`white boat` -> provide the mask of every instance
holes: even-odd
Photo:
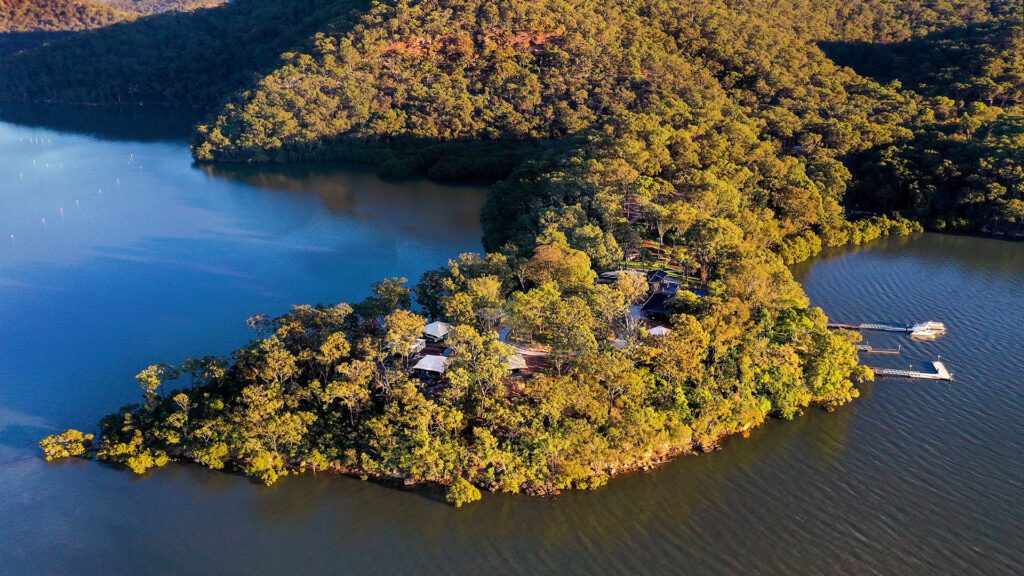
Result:
[[[928,339],[937,338],[946,334],[946,328],[943,323],[934,321],[922,322],[911,327],[910,334],[911,338]]]

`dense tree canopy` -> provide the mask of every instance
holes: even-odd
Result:
[[[115,23],[134,19],[141,15],[148,15],[171,11],[186,11],[217,6],[226,0],[0,0],[0,33],[79,31],[104,27]]]
[[[133,17],[130,12],[116,9],[99,1],[67,0],[0,0],[0,33],[48,32],[61,31],[76,31],[102,27]]]
[[[848,163],[858,176],[847,203],[868,210],[901,210],[935,229],[1017,234],[1024,234],[1024,25],[1019,20],[978,24],[946,30],[899,44],[834,43],[825,46],[832,57],[866,75],[911,89],[921,111],[908,124],[911,134],[852,159]]]
[[[173,11],[188,11],[218,6],[227,2],[229,0],[93,0],[123,11],[147,15]]]
[[[239,0],[209,9],[159,14],[137,19],[129,25],[112,26],[69,37],[34,50],[21,52],[0,60],[0,100],[34,100],[91,104],[164,103],[208,108],[277,66],[281,52],[304,44],[315,31],[325,26],[343,28],[351,11],[362,4],[362,0]]]
[[[766,253],[743,259],[754,247],[738,239],[737,254],[712,280],[713,290],[693,313],[671,317],[672,332],[659,337],[623,321],[637,288],[627,281],[607,285],[577,282],[573,274],[546,274],[519,282],[514,264],[504,255],[464,255],[426,276],[446,288],[434,293],[442,310],[467,309],[447,337],[450,365],[441,380],[408,371],[408,352],[427,321],[410,309],[410,292],[398,278],[378,283],[371,298],[355,305],[297,306],[281,317],[254,316],[249,322],[257,337],[234,353],[230,364],[215,358],[188,359],[179,366],[160,364],[145,368],[137,377],[144,401],[105,418],[96,457],[139,471],[184,457],[215,469],[232,467],[268,484],[296,470],[329,470],[408,482],[434,482],[451,486],[448,500],[456,506],[479,498],[475,485],[491,490],[538,493],[601,485],[614,473],[655,464],[675,454],[712,449],[723,436],[756,427],[771,415],[790,418],[812,403],[839,405],[858,395],[852,381],[865,376],[848,337],[827,331],[822,311],[812,308],[779,259]],[[84,454],[90,438],[71,430],[42,442],[49,458]],[[529,264],[549,268],[547,248],[564,255],[572,252],[562,244],[540,245]],[[501,341],[486,311],[497,306],[514,345]],[[509,361],[518,351],[533,350],[527,374],[514,375]],[[616,336],[630,340],[627,346],[616,345]]]

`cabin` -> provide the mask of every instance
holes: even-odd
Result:
[[[431,342],[440,342],[445,339],[452,328],[450,324],[439,321],[435,321],[425,326],[423,334],[425,338]]]
[[[517,374],[527,368],[527,363],[525,358],[521,354],[515,353],[508,357],[507,365],[513,374]]]
[[[657,326],[647,331],[650,336],[658,337],[662,337],[672,332],[672,330],[666,327],[662,326]]]
[[[670,276],[668,272],[664,270],[657,270],[648,273],[647,278],[652,293],[663,292],[674,295],[680,290],[680,284],[676,279]]]
[[[410,345],[406,355],[409,356],[413,356],[423,351],[426,347],[426,339],[420,338]],[[394,343],[388,343],[384,348],[392,353],[398,353],[393,349],[395,348]]]
[[[656,292],[651,294],[641,307],[641,312],[645,317],[652,318],[667,317],[668,314],[667,303],[673,296],[665,292]]]
[[[630,269],[623,269],[621,270],[617,270],[605,272],[599,275],[595,282],[598,284],[614,284],[621,275],[634,275],[643,277],[645,275],[642,271]]]
[[[450,359],[444,356],[427,354],[423,356],[412,369],[416,372],[429,377],[439,377],[443,375],[451,363]]]

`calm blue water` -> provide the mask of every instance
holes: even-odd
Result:
[[[192,166],[180,126],[138,114],[103,116],[88,110],[82,116],[22,113],[0,130],[0,574],[536,573],[765,574],[1018,574],[1024,564],[1024,344],[1024,244],[932,235],[830,253],[796,270],[813,301],[839,321],[946,321],[951,334],[935,343],[916,344],[894,335],[868,335],[874,346],[904,345],[901,357],[865,356],[866,364],[921,367],[940,354],[957,376],[953,384],[884,380],[865,387],[861,399],[832,414],[813,409],[793,422],[772,424],[711,454],[678,460],[657,471],[619,478],[601,490],[546,499],[487,495],[481,503],[455,511],[428,493],[401,491],[346,478],[302,475],[267,488],[236,476],[176,463],[140,478],[90,461],[45,463],[34,445],[41,436],[66,427],[93,428],[98,418],[139,395],[132,376],[149,363],[230,350],[247,339],[242,320],[252,312],[278,313],[291,304],[361,299],[370,282],[391,275],[416,276],[461,251],[479,249],[481,191],[422,182],[388,183],[360,170],[322,167],[202,169]]]

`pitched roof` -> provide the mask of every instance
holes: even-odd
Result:
[[[443,356],[433,355],[424,355],[413,368],[415,370],[419,370],[443,374],[451,363],[450,359]]]
[[[666,327],[662,326],[658,326],[648,330],[648,334],[655,336],[663,336],[672,332],[672,330]]]
[[[426,335],[436,339],[444,338],[451,330],[451,325],[447,323],[439,321],[435,321],[425,326],[424,331]]]
[[[511,370],[523,369],[527,368],[527,363],[524,357],[517,353],[510,356],[507,361],[507,365]]]
[[[653,271],[648,274],[648,282],[655,283],[663,281],[667,276],[668,278],[668,273],[664,270],[656,270],[658,271]]]
[[[641,309],[644,313],[665,314],[667,311],[665,304],[671,297],[670,295],[663,292],[658,292],[651,295],[643,305]]]

